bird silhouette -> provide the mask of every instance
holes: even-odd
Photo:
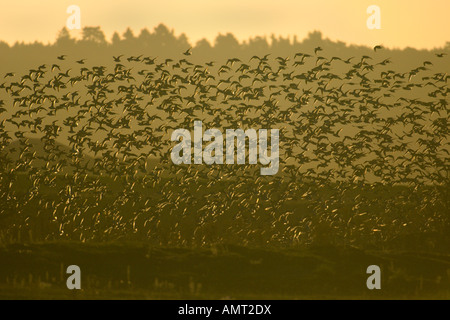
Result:
[[[233,241],[264,244],[313,243],[331,233],[344,244],[369,243],[380,233],[387,239],[403,232],[403,226],[414,215],[418,231],[426,227],[420,221],[430,218],[430,230],[444,221],[445,205],[450,150],[448,144],[448,76],[431,52],[409,69],[397,67],[397,57],[385,58],[377,54],[348,57],[315,47],[305,48],[300,53],[272,52],[220,57],[205,63],[191,55],[192,48],[180,53],[181,58],[161,56],[152,57],[136,52],[127,51],[93,67],[86,58],[66,59],[67,55],[57,56],[58,63],[41,64],[21,74],[7,73],[2,79],[0,107],[0,198],[4,200],[0,218],[12,211],[6,229],[11,235],[18,225],[28,226],[30,219],[46,219],[50,231],[41,235],[42,239],[141,239],[157,244],[183,245]],[[171,159],[171,133],[177,129],[191,130],[195,120],[202,120],[205,130],[214,129],[224,133],[228,129],[280,129],[279,172],[273,176],[261,176],[259,164],[250,163],[251,153],[246,149],[243,164],[193,164],[174,165]],[[30,179],[30,186],[17,186],[17,176]],[[382,47],[376,46],[372,49],[377,53]],[[435,55],[443,59],[444,53]]]
[[[185,56],[190,56],[192,54],[191,49],[193,48],[190,48],[183,53]]]
[[[380,50],[384,48],[380,45],[376,45],[374,48],[374,51],[377,52],[377,50]]]

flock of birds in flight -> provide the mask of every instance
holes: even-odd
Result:
[[[319,46],[311,54],[300,52],[290,57],[254,56],[249,59],[231,58],[221,63],[214,61],[198,64],[190,62],[191,48],[179,59],[144,56],[114,56],[111,66],[88,66],[88,59],[73,60],[63,54],[51,65],[43,64],[22,75],[7,72],[0,83],[0,147],[2,218],[9,223],[0,236],[4,238],[28,229],[29,238],[76,238],[81,240],[132,237],[151,239],[157,243],[199,244],[234,239],[245,242],[310,241],[314,236],[338,233],[349,239],[377,234],[386,237],[411,224],[411,217],[391,213],[416,202],[418,212],[434,212],[417,219],[417,229],[440,223],[433,210],[449,210],[440,188],[448,188],[449,179],[448,102],[448,74],[433,71],[433,59],[446,59],[445,53],[435,55],[406,72],[393,70],[391,59],[379,57],[382,47],[376,45],[373,56],[342,58],[337,56],[327,57]],[[275,177],[260,177],[254,165],[175,166],[170,162],[171,132],[177,128],[192,128],[194,120],[202,120],[206,128],[280,128],[280,171]],[[377,193],[395,186],[405,186],[421,193],[418,201],[411,193],[395,195],[397,204],[378,197],[354,196],[360,191]],[[26,176],[29,182],[19,185],[19,175]],[[390,223],[390,232],[382,228]],[[43,149],[38,150],[36,140]]]

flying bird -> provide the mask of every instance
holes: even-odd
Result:
[[[121,62],[121,57],[124,55],[118,55],[120,56],[115,57],[117,56],[113,56],[114,61],[117,62]]]
[[[193,48],[190,48],[183,53],[185,56],[190,56],[192,54],[191,49]]]
[[[374,48],[375,53],[378,49],[379,50],[384,48],[380,45],[376,45]]]

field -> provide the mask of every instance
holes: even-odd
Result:
[[[120,242],[110,243],[84,244],[69,242],[58,243],[24,244],[9,245],[0,249],[1,260],[9,262],[0,266],[0,297],[4,299],[18,298],[33,299],[267,299],[449,299],[450,256],[446,254],[404,251],[385,251],[373,250],[363,251],[353,247],[319,246],[306,249],[295,249],[255,248],[230,245],[221,245],[198,249],[155,247],[142,243]],[[65,286],[65,268],[76,261],[82,271],[82,290],[69,291]],[[383,277],[382,290],[369,291],[366,286],[366,267],[375,262],[380,265]]]

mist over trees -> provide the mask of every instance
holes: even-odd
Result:
[[[51,63],[56,56],[64,54],[75,59],[85,59],[92,64],[111,62],[111,55],[140,55],[169,58],[180,58],[183,52],[192,47],[192,55],[190,59],[195,62],[218,61],[232,57],[249,58],[254,55],[260,55],[270,53],[276,56],[291,56],[298,52],[313,52],[315,47],[320,46],[325,56],[359,56],[373,54],[373,48],[348,44],[340,41],[332,41],[328,39],[319,31],[311,31],[306,38],[301,40],[296,37],[271,36],[256,36],[240,42],[232,33],[218,34],[212,43],[205,38],[192,44],[185,33],[176,35],[174,30],[169,28],[163,24],[159,24],[151,31],[146,28],[141,30],[137,33],[129,28],[120,33],[116,31],[109,40],[99,26],[87,26],[82,29],[80,40],[73,38],[65,26],[61,29],[53,43],[45,44],[39,42],[29,43],[17,42],[11,46],[0,40],[0,55],[2,62],[0,72],[22,72],[37,64]],[[384,49],[384,53],[395,62],[398,68],[409,68],[429,55],[430,51],[407,48],[402,50],[394,49]],[[431,51],[435,53],[445,52],[450,53],[450,41],[443,47]],[[450,71],[448,66],[442,60],[442,71]]]

